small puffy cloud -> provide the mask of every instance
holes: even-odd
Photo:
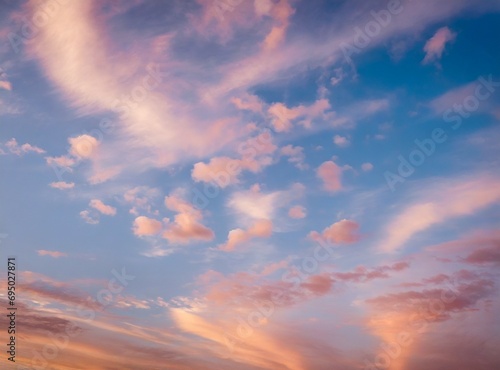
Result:
[[[99,219],[98,216],[91,214],[92,213],[88,210],[85,210],[80,212],[80,216],[86,223],[91,224],[97,224],[99,223]]]
[[[88,205],[101,213],[105,215],[112,216],[116,215],[116,208],[113,207],[105,204],[100,200],[96,199],[92,199]]]
[[[10,91],[12,90],[12,86],[10,82],[9,81],[1,80],[0,83],[0,89],[2,89]]]
[[[344,219],[338,222],[337,222],[326,228],[320,233],[313,231],[309,234],[310,238],[316,241],[324,241],[329,242],[335,244],[350,244],[358,241],[360,237],[358,233],[359,228],[359,224],[357,222],[350,220]]]
[[[133,231],[136,236],[146,236],[155,235],[160,232],[162,228],[162,224],[160,221],[144,216],[138,216],[134,221],[133,227]]]
[[[306,217],[306,210],[304,207],[300,206],[295,206],[291,208],[290,207],[288,214],[289,217],[292,218],[297,219],[301,219]]]
[[[307,164],[304,163],[305,157],[304,153],[303,152],[303,147],[297,146],[288,145],[282,148],[281,147],[280,153],[285,156],[289,156],[288,161],[289,162],[293,164],[298,168],[302,170],[303,170],[308,168]]]
[[[43,256],[49,256],[55,258],[66,257],[67,255],[67,253],[65,253],[57,251],[39,250],[37,250],[38,255]]]
[[[350,140],[346,137],[339,135],[335,135],[333,139],[334,144],[340,147],[346,147],[350,145]]]
[[[456,34],[451,31],[448,27],[442,27],[427,41],[424,47],[426,54],[422,64],[427,64],[434,61],[441,59],[443,51],[444,51],[446,44],[452,41],[456,38]]]
[[[265,131],[240,143],[238,150],[239,158],[221,157],[212,158],[208,163],[200,162],[195,164],[191,173],[192,179],[197,182],[201,181],[216,184],[221,188],[238,183],[239,181],[238,177],[243,170],[250,171],[256,173],[272,163],[272,158],[270,155],[276,151],[277,147],[273,142],[273,137],[269,131]]]
[[[58,157],[45,157],[46,161],[49,166],[56,167],[62,167],[71,170],[71,167],[75,165],[77,161],[73,158],[69,156],[60,156]]]
[[[81,158],[86,159],[91,157],[95,151],[98,146],[99,142],[95,137],[85,134],[76,137],[72,137],[68,139],[70,146],[69,153],[77,158]]]
[[[309,106],[301,105],[291,108],[289,108],[282,103],[276,103],[271,105],[268,110],[271,120],[271,124],[276,132],[288,132],[293,126],[293,121],[300,118],[299,124],[307,128],[310,128],[314,119],[323,118],[325,119],[329,117],[328,111],[331,107],[327,99],[319,99]]]
[[[368,172],[372,170],[373,168],[374,167],[372,163],[368,162],[361,164],[361,169],[366,172]]]
[[[74,188],[75,184],[75,183],[72,182],[70,183],[62,181],[58,182],[53,182],[49,184],[50,187],[61,190],[66,190]]]
[[[199,162],[194,165],[191,175],[196,182],[200,182],[215,183],[222,188],[224,188],[232,184],[235,184],[239,182],[238,176],[242,170],[242,160],[233,159],[228,157],[215,157],[210,160],[209,163]]]
[[[170,196],[165,197],[165,205],[168,209],[177,213],[174,218],[174,222],[168,222],[166,229],[163,233],[163,237],[172,243],[185,244],[194,241],[210,241],[215,237],[214,232],[209,228],[202,224],[203,216],[200,210],[196,209],[192,204],[174,194]]]
[[[318,167],[317,172],[316,170],[317,177],[321,179],[323,183],[323,188],[328,191],[335,192],[341,190],[342,186],[341,181],[342,169],[336,164],[332,161],[326,161]]]
[[[32,153],[41,154],[45,153],[45,150],[27,143],[20,145],[18,143],[16,139],[12,138],[3,145],[12,153],[16,155],[21,156],[27,153]]]
[[[239,228],[231,230],[228,234],[228,237],[226,243],[219,245],[219,250],[229,252],[235,250],[238,246],[247,242],[255,238],[264,238],[269,237],[272,233],[272,222],[269,220],[262,219],[260,220],[256,220],[252,226],[246,230],[241,229]]]
[[[191,173],[191,177],[197,182],[209,182],[217,185],[222,188],[239,183],[239,176],[243,170],[251,171],[255,173],[259,172],[265,167],[272,163],[272,159],[270,156],[278,148],[274,145],[272,135],[267,131],[259,134],[241,143],[238,150],[241,157],[236,159],[227,157],[216,157],[211,159],[208,164],[201,162],[195,164]]]
[[[298,112],[294,111],[294,110],[287,107],[282,103],[275,103],[268,109],[268,113],[272,116],[272,123],[271,121],[273,127],[276,132],[285,132],[289,131],[292,127],[292,123],[291,121],[298,117]]]

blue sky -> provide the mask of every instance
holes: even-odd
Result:
[[[19,341],[16,364],[29,368],[80,369],[380,369],[498,368],[499,323],[493,313],[498,311],[499,213],[498,140],[500,136],[500,53],[494,41],[500,30],[500,2],[496,1],[301,1],[297,0],[95,1],[34,0],[17,2],[0,1],[0,160],[2,164],[0,235],[2,256],[17,255],[19,303],[25,311],[26,329]],[[57,356],[47,356],[47,339],[67,336],[67,345],[56,344]],[[81,306],[93,311],[93,319],[81,318]],[[68,335],[67,326],[79,327],[78,334]],[[426,328],[411,326],[417,316]],[[1,300],[5,302],[6,283],[2,283]]]

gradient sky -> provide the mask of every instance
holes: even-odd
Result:
[[[428,370],[491,370],[500,368],[499,272],[500,262],[500,177],[499,173],[500,109],[500,1],[370,0],[131,0],[127,1],[69,0],[0,1],[0,158],[1,166],[0,273],[5,277],[7,256],[17,255],[18,324],[16,365],[1,356],[1,369],[88,369],[353,370],[357,369]],[[0,307],[6,307],[6,279],[0,279]],[[2,347],[7,340],[5,315],[1,316]]]

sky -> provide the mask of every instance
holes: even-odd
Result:
[[[2,369],[185,370],[375,370],[500,369],[500,320],[500,204],[500,47],[500,0],[372,0],[103,0],[0,0],[0,259],[0,306],[9,308],[7,258],[15,258],[16,333],[8,335],[9,317],[1,314]]]

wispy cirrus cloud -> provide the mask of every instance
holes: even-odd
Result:
[[[420,192],[419,200],[404,207],[404,209],[389,222],[385,229],[385,235],[379,245],[379,250],[383,252],[395,252],[401,248],[416,234],[424,231],[433,226],[438,225],[455,218],[471,215],[500,201],[500,181],[495,177],[479,173],[474,176],[436,182],[425,190]]]

